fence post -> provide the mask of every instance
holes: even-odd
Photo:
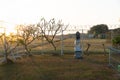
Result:
[[[110,56],[111,52],[109,48],[109,66],[111,65],[110,62],[111,64],[110,60]]]
[[[83,41],[84,38],[83,37],[84,33],[83,35],[83,28],[82,31],[82,56],[84,52],[83,53],[84,48]]]
[[[61,55],[63,55],[63,29],[61,25]]]
[[[41,48],[41,53],[43,56],[44,52],[43,54],[43,49],[44,43],[43,45],[44,41],[43,32],[42,33],[42,37]]]
[[[113,34],[113,30],[111,30],[111,42],[112,44]]]

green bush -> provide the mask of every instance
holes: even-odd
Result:
[[[113,38],[112,42],[114,43],[112,44],[120,44],[120,36],[116,36],[118,37]]]
[[[116,36],[118,37],[114,37],[112,41],[114,47],[115,47],[119,48],[120,46],[120,36]]]

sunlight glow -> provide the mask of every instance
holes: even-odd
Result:
[[[44,17],[49,20],[49,19],[53,18],[58,19],[62,19],[65,24],[78,25],[89,25],[104,24],[120,24],[119,20],[118,20],[120,17],[120,1],[118,0],[0,0],[0,9],[1,11],[0,16],[0,20],[2,20],[6,21],[10,23],[17,24],[26,24],[35,23],[39,21],[41,17]],[[8,31],[13,32],[15,31],[10,30],[13,28],[9,28],[10,27],[11,27],[10,25],[8,26],[8,30]]]
[[[1,21],[0,24],[0,33],[4,33],[5,31],[6,35],[10,35],[11,33],[16,34],[17,33],[15,27],[17,27],[13,24],[8,23],[3,21]]]

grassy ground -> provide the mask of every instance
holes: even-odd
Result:
[[[88,56],[85,55],[83,60],[78,60],[73,58],[75,57],[72,55],[67,55],[65,54],[64,56],[60,56],[44,55],[36,55],[32,57],[27,57],[20,60],[17,60],[15,64],[0,65],[0,80],[118,80],[120,79],[118,75],[117,77],[117,72],[114,70],[110,68],[108,68],[108,57],[103,55],[104,54],[92,54]]]
[[[56,42],[57,51],[54,51],[53,47],[49,44],[47,44],[41,47],[41,46],[36,47],[32,49],[32,53],[34,54],[38,54],[31,57],[26,57],[16,61],[14,64],[1,64],[0,67],[0,80],[120,80],[120,76],[119,76],[117,71],[108,67],[108,54],[104,55],[103,52],[104,54],[103,46],[91,46],[89,50],[89,56],[85,55],[83,60],[80,60],[74,59],[74,39],[67,39],[69,40],[64,40],[64,51],[65,55],[63,56],[53,56],[50,54],[55,53],[60,53],[60,48],[61,43],[60,42]],[[84,40],[83,43],[84,49],[85,51],[87,47],[87,43],[94,44],[101,44],[105,43],[105,45],[106,47],[110,45],[109,43],[106,43],[106,41],[97,39],[98,40]],[[40,42],[36,41],[36,42],[32,44],[37,45],[41,43],[42,42]],[[42,53],[42,52],[46,54],[43,55],[38,55]]]

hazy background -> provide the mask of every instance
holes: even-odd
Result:
[[[120,0],[0,0],[0,20],[2,20],[11,23],[15,24],[28,23],[35,23],[39,21],[40,19],[40,18],[44,17],[49,20],[49,19],[53,18],[58,19],[62,19],[64,23],[68,24],[68,23],[72,25],[89,25],[102,24],[100,23],[107,24],[120,24]]]

